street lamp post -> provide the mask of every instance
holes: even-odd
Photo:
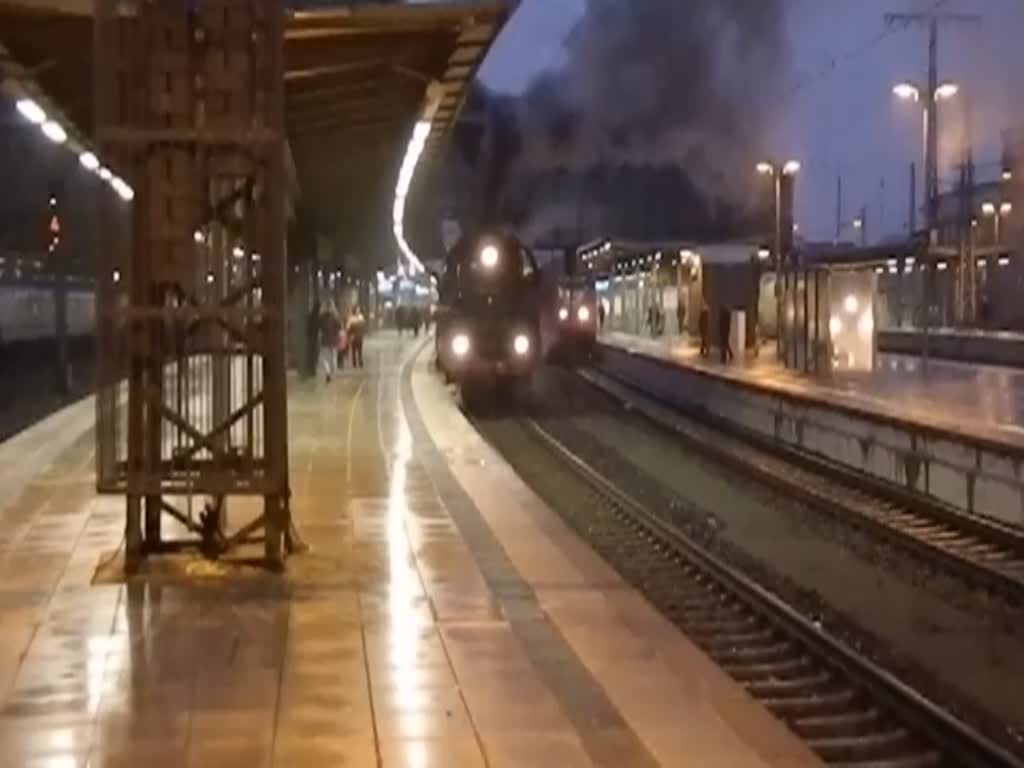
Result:
[[[1011,202],[1007,201],[996,206],[993,202],[984,202],[982,205],[982,213],[987,217],[993,219],[993,241],[997,247],[1001,241],[1001,220],[1012,213],[1013,207]]]
[[[910,82],[902,82],[893,87],[893,94],[902,100],[921,104],[923,112],[922,130],[925,171],[926,217],[927,227],[930,233],[936,225],[937,216],[938,184],[937,161],[937,112],[938,102],[951,99],[959,93],[959,85],[949,82],[941,84],[933,90],[923,89]]]
[[[926,220],[929,248],[933,243],[936,233],[938,214],[938,171],[937,166],[938,144],[938,102],[951,99],[959,93],[959,85],[949,82],[938,84],[933,66],[930,76],[929,88],[923,89],[910,82],[899,83],[893,87],[893,93],[902,100],[920,103],[924,94],[923,111],[923,129],[925,176]],[[924,340],[922,347],[922,373],[927,373],[932,287],[934,271],[929,269],[925,277],[923,322]]]
[[[783,307],[784,299],[782,284],[783,249],[782,236],[782,184],[783,176],[795,177],[800,170],[800,162],[791,160],[780,165],[776,163],[762,162],[757,164],[756,169],[759,174],[772,177],[774,194],[774,248],[776,260],[775,266],[776,278],[775,288],[776,300],[776,319],[777,353],[781,360],[783,351],[782,336]]]

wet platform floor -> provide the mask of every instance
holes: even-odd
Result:
[[[96,497],[92,489],[92,437],[84,411],[57,414],[55,425],[23,436],[6,479],[11,492],[0,512],[0,766],[67,768],[118,766],[411,766],[800,766],[817,764],[812,756],[567,530],[473,431],[410,342],[384,337],[370,340],[366,372],[347,372],[333,382],[294,382],[290,394],[290,439],[293,512],[311,552],[290,559],[284,577],[232,563],[210,564],[197,558],[158,563],[127,582],[105,575],[118,552],[123,526],[122,501]]]
[[[656,338],[610,331],[602,337],[606,343],[738,379],[755,385],[802,396],[856,406],[894,419],[946,428],[954,432],[1024,447],[1024,369],[931,359],[927,363],[916,357],[879,353],[875,369],[869,372],[835,372],[826,377],[815,377],[785,369],[776,358],[774,345],[765,344],[757,357],[749,355],[734,363],[720,364],[714,348],[710,359],[701,358],[697,344],[687,337],[671,336]]]

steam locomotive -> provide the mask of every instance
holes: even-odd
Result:
[[[551,312],[544,310],[554,302],[533,254],[517,237],[507,232],[484,231],[463,236],[448,253],[443,274],[439,279],[439,300],[437,313],[436,354],[438,365],[448,379],[463,385],[487,380],[501,385],[526,383],[547,355],[552,337]]]

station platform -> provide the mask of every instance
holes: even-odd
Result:
[[[108,574],[123,532],[123,501],[93,493],[91,401],[73,405],[0,446],[5,495],[0,511],[0,766],[26,768],[341,766],[475,767],[818,766],[816,758],[571,533],[474,431],[428,364],[428,355],[412,341],[382,334],[368,340],[365,371],[345,371],[331,383],[291,380],[289,397],[293,514],[311,552],[291,557],[282,576],[238,562],[188,559],[178,567],[149,566],[127,580]]]
[[[774,344],[764,344],[756,357],[749,353],[729,364],[719,364],[715,348],[710,358],[701,358],[697,342],[685,336],[649,337],[609,331],[601,336],[605,344],[719,376],[735,382],[828,405],[842,405],[872,413],[890,420],[943,431],[966,438],[975,438],[1015,448],[1024,448],[1024,369],[931,359],[925,364],[920,357],[895,354],[880,354],[872,372],[832,373],[826,378],[812,377],[786,369],[777,361]]]

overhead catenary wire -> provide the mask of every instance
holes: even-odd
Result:
[[[866,40],[838,54],[828,56],[828,64],[815,71],[798,78],[798,82],[793,87],[781,94],[781,100],[787,100],[792,98],[821,81],[829,78],[837,72],[842,66],[860,58],[869,53],[886,40],[909,29],[909,24],[901,25],[887,25],[880,31]],[[949,0],[934,0],[924,13],[934,13],[948,4]]]

